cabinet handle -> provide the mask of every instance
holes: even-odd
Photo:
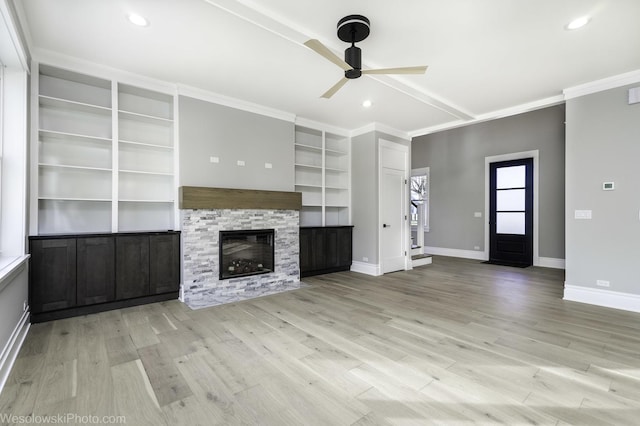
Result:
[[[383,228],[391,227],[391,225],[383,224]]]

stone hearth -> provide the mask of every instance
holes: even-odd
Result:
[[[194,309],[242,300],[300,288],[299,249],[299,210],[241,209],[181,209],[182,230],[183,280],[183,301],[189,306]],[[252,229],[275,229],[275,247],[274,251],[275,271],[261,275],[219,280],[219,231],[238,230],[250,230]]]

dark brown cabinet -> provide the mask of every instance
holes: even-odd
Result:
[[[149,294],[149,237],[145,235],[137,235],[133,236],[116,236],[116,275],[117,289],[116,294],[118,299],[126,299],[144,296]]]
[[[180,282],[180,233],[176,231],[151,233],[129,233],[55,236],[34,236],[29,239],[31,258],[30,263],[29,294],[32,322],[39,322],[147,303],[178,298]]]
[[[300,227],[300,272],[302,277],[333,272],[349,270],[352,262],[352,226],[330,226],[326,227]]]
[[[67,238],[52,240],[41,240],[31,241],[30,254],[31,252],[29,281],[30,307],[32,312],[42,312],[68,308],[76,305],[76,240]]]
[[[176,284],[180,279],[180,241],[179,234],[170,234],[166,235],[157,235],[150,239],[150,261],[150,294],[160,294],[176,290]]]
[[[80,306],[109,302],[115,300],[115,276],[114,269],[115,263],[114,242],[113,238],[105,237],[97,237],[93,238],[77,238],[76,243],[76,285],[77,305]]]

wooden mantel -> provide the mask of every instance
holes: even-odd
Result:
[[[262,209],[285,210],[300,210],[302,205],[302,194],[298,192],[272,191],[240,189],[220,188],[185,186],[179,187],[179,209]]]

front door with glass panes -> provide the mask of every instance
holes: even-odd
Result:
[[[499,264],[524,267],[532,265],[533,261],[533,158],[491,163],[490,166],[490,243],[489,262]]]

